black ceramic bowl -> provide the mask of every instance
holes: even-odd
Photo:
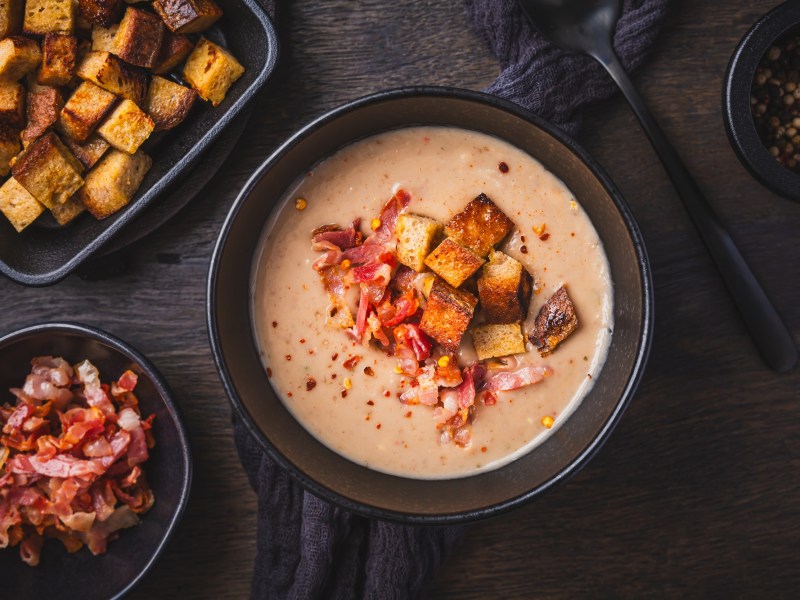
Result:
[[[106,554],[94,556],[86,548],[69,555],[59,541],[47,540],[42,551],[40,565],[32,568],[20,560],[18,547],[0,550],[1,597],[28,598],[103,600],[122,597],[140,581],[154,564],[180,520],[188,500],[192,471],[189,441],[179,410],[166,383],[152,364],[128,344],[98,329],[71,323],[49,323],[30,326],[0,337],[0,391],[19,386],[30,369],[30,358],[41,355],[61,356],[73,364],[87,358],[97,366],[104,381],[116,377],[129,368],[139,375],[139,381],[135,391],[144,415],[155,413],[153,432],[156,443],[144,468],[155,497],[155,505],[142,516],[139,526],[121,531],[118,539],[109,543]],[[12,395],[5,393],[4,403]]]
[[[208,325],[215,358],[232,405],[267,453],[313,493],[367,516],[406,522],[438,524],[485,518],[518,505],[580,469],[612,431],[637,386],[648,354],[652,331],[652,288],[650,270],[641,236],[626,204],[605,173],[572,140],[532,114],[508,102],[476,92],[444,88],[412,88],[375,94],[338,108],[298,132],[258,169],[239,195],[225,223],[211,262],[208,295]],[[360,466],[336,454],[315,439],[289,413],[271,387],[259,357],[250,322],[250,273],[263,227],[273,207],[297,176],[345,145],[379,132],[412,125],[454,126],[486,133],[513,143],[541,161],[572,190],[593,221],[605,245],[615,285],[615,330],[608,360],[591,393],[559,429],[532,452],[497,470],[461,479],[417,480],[384,474]]]
[[[762,184],[774,192],[789,199],[800,200],[800,176],[777,162],[770,154],[760,138],[752,115],[750,106],[751,88],[759,62],[775,42],[789,32],[800,31],[800,0],[788,0],[768,13],[757,22],[739,42],[728,66],[723,93],[723,112],[726,129],[730,142],[740,161]]]

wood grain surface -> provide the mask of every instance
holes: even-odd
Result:
[[[435,580],[429,598],[798,597],[800,585],[800,374],[772,374],[761,362],[707,254],[649,145],[620,97],[589,110],[579,139],[620,186],[643,230],[654,272],[657,323],[652,354],[642,385],[617,430],[591,464],[570,481],[511,514],[471,526],[458,551]],[[251,171],[292,131],[337,104],[376,90],[410,84],[441,84],[481,89],[499,73],[497,63],[467,26],[462,0],[419,1],[409,0],[292,0],[283,3],[279,18],[282,52],[279,68],[259,101],[253,120],[237,149],[203,193],[169,224],[136,246],[126,273],[112,280],[87,282],[74,277],[48,289],[28,289],[0,280],[0,331],[49,319],[72,319],[99,326],[132,343],[151,358],[175,388],[193,437],[196,467],[193,495],[181,526],[154,570],[130,596],[134,599],[246,598],[252,570],[256,501],[238,461],[231,435],[229,407],[213,364],[205,328],[205,287],[210,252],[228,208]],[[752,23],[778,2],[749,0],[672,0],[670,14],[652,56],[633,79],[713,203],[798,342],[800,338],[800,205],[774,196],[750,178],[729,147],[721,119],[721,81],[734,46]]]

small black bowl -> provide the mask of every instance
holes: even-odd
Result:
[[[765,15],[753,26],[739,42],[727,68],[723,93],[723,111],[726,130],[731,144],[741,163],[766,187],[775,193],[796,201],[800,201],[800,175],[779,164],[769,152],[759,136],[751,111],[750,99],[752,86],[758,65],[769,49],[779,38],[794,30],[800,30],[800,0],[788,0]]]
[[[48,323],[29,326],[0,337],[0,390],[19,386],[30,371],[30,358],[42,355],[61,356],[73,364],[87,358],[97,366],[104,381],[117,377],[129,368],[140,376],[135,392],[144,415],[157,414],[152,429],[157,444],[143,467],[155,497],[155,505],[142,516],[139,526],[121,531],[118,539],[109,543],[106,554],[93,556],[86,547],[73,554],[67,553],[62,544],[55,540],[46,540],[38,567],[30,567],[19,558],[19,547],[0,549],[1,597],[30,598],[103,600],[120,598],[132,589],[153,566],[179,522],[188,500],[192,473],[192,465],[189,441],[180,412],[166,383],[153,365],[131,346],[101,330],[73,323]]]
[[[371,517],[409,523],[444,524],[485,518],[516,507],[577,471],[590,459],[618,422],[642,375],[652,337],[653,302],[651,273],[641,235],[629,209],[605,173],[575,142],[535,115],[511,103],[486,94],[450,88],[422,87],[383,92],[352,102],[330,112],[297,133],[263,163],[241,191],[226,220],[212,258],[208,292],[208,325],[213,352],[224,384],[236,412],[267,453],[310,491],[343,507]],[[460,479],[422,480],[389,475],[357,465],[324,446],[294,419],[272,388],[261,362],[250,319],[251,272],[263,229],[273,207],[298,176],[345,145],[381,132],[414,125],[452,126],[481,132],[506,140],[537,158],[570,188],[592,220],[604,244],[614,280],[615,328],[607,361],[590,394],[556,432],[534,450],[499,469]]]

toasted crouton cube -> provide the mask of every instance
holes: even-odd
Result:
[[[446,238],[437,248],[424,259],[424,264],[454,287],[458,287],[482,266],[485,260],[469,249],[450,238]]]
[[[59,89],[46,86],[39,86],[28,91],[26,108],[27,120],[26,128],[21,132],[20,137],[25,146],[44,134],[46,130],[56,122],[63,104],[63,99]]]
[[[23,86],[17,83],[0,83],[0,129],[18,131],[24,127],[25,123],[25,90]]]
[[[116,101],[115,95],[89,82],[83,82],[75,91],[66,103],[60,114],[59,121],[59,127],[62,132],[79,142],[85,141],[97,126]]]
[[[133,155],[142,143],[149,137],[155,126],[153,120],[132,101],[125,99],[118,105],[98,128],[97,133],[115,148]]]
[[[423,314],[419,325],[421,330],[434,339],[446,349],[452,352],[457,351],[463,335],[472,319],[478,299],[468,292],[454,288],[440,278],[436,278],[433,282]]]
[[[578,321],[574,307],[565,286],[561,286],[547,301],[540,310],[536,318],[533,332],[529,334],[529,339],[537,348],[541,356],[546,356],[552,353],[556,347],[578,328]]]
[[[106,51],[102,52],[96,52],[92,51],[87,54],[79,64],[75,72],[81,79],[91,82],[105,90],[139,104],[143,102],[147,87],[147,79],[144,72],[128,65],[112,54]]]
[[[154,74],[166,74],[176,67],[188,57],[194,47],[194,45],[187,36],[179,34],[175,34],[168,30],[166,30],[155,65],[151,69]]]
[[[50,210],[51,214],[59,225],[64,226],[68,224],[87,209],[82,205],[76,194],[63,203],[54,205]]]
[[[491,251],[490,256],[490,262],[484,266],[482,274],[477,283],[479,297],[482,308],[486,311],[488,321],[495,323],[508,323],[524,320],[528,316],[533,284],[533,278],[520,262],[499,251]]]
[[[22,26],[22,17],[25,0],[0,0],[0,39],[13,35],[20,34]]]
[[[26,0],[23,21],[23,32],[27,34],[43,35],[49,32],[54,32],[70,34],[73,32],[75,15],[73,0]]]
[[[78,196],[82,203],[92,215],[98,219],[103,219],[115,213],[129,203],[142,181],[152,162],[150,158],[141,151],[132,155],[112,149],[95,167],[87,176],[86,183],[80,190]]]
[[[84,166],[87,170],[92,168],[106,152],[110,148],[110,144],[100,137],[96,135],[92,135],[89,139],[82,143],[68,137],[63,140],[65,144],[72,151],[75,156]]]
[[[156,15],[134,8],[128,7],[118,29],[114,42],[114,53],[126,62],[138,66],[148,68],[152,67],[156,62],[165,31],[165,27],[161,19]]]
[[[49,132],[32,143],[28,147],[18,158],[12,168],[13,177],[40,202],[48,208],[65,201],[83,185],[82,173],[83,166],[53,132]]]
[[[41,61],[42,55],[38,44],[32,39],[21,36],[11,36],[0,41],[0,80],[8,82],[15,82],[37,67]]]
[[[42,46],[42,63],[38,75],[38,83],[51,86],[62,86],[67,84],[73,76],[76,68],[78,40],[73,36],[55,33],[47,33],[44,38]]]
[[[439,240],[443,230],[443,225],[435,220],[427,217],[402,212],[397,218],[396,225],[397,249],[397,257],[399,262],[419,272],[423,271],[425,267],[424,261]]]
[[[0,210],[11,223],[17,232],[21,232],[37,218],[44,211],[45,207],[39,202],[15,179],[11,176],[0,188]]]
[[[11,130],[0,131],[0,176],[4,176],[8,175],[11,169],[10,165],[10,161],[18,155],[22,149],[19,136],[15,131]]]
[[[101,52],[103,51],[113,53],[115,49],[115,38],[120,24],[115,24],[107,28],[97,25],[93,26],[91,35],[92,41],[91,46],[91,50]]]
[[[153,6],[169,29],[175,33],[196,33],[204,31],[223,15],[218,5],[212,0],[155,0]]]
[[[183,73],[186,80],[197,92],[203,99],[210,101],[215,107],[221,103],[230,87],[244,72],[244,67],[228,51],[202,37],[184,65]]]
[[[90,22],[107,28],[120,19],[124,6],[123,0],[78,0],[79,10],[80,15]]]
[[[156,131],[172,129],[185,119],[194,103],[196,96],[196,91],[158,76],[154,76],[151,81],[144,107],[145,111],[154,122]]]
[[[475,327],[472,331],[473,342],[479,360],[484,360],[490,358],[500,357],[523,353],[526,351],[520,323],[508,323],[506,324],[490,324]]]
[[[445,233],[473,251],[481,257],[485,257],[491,249],[503,239],[513,227],[513,222],[484,194],[480,194],[465,207],[461,212],[456,214],[445,227]]]

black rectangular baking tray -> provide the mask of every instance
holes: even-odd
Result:
[[[245,73],[231,88],[223,102],[217,108],[199,100],[188,119],[179,127],[165,135],[149,148],[143,148],[153,158],[153,165],[132,201],[121,211],[100,222],[87,215],[80,215],[73,224],[63,228],[51,228],[34,224],[18,235],[4,218],[0,224],[0,272],[15,281],[29,286],[43,286],[55,283],[67,276],[129,224],[145,209],[156,202],[176,182],[187,173],[202,154],[255,96],[274,70],[278,53],[277,34],[267,14],[254,0],[224,0],[220,3],[225,16],[206,35],[212,40],[222,42],[245,67]]]

